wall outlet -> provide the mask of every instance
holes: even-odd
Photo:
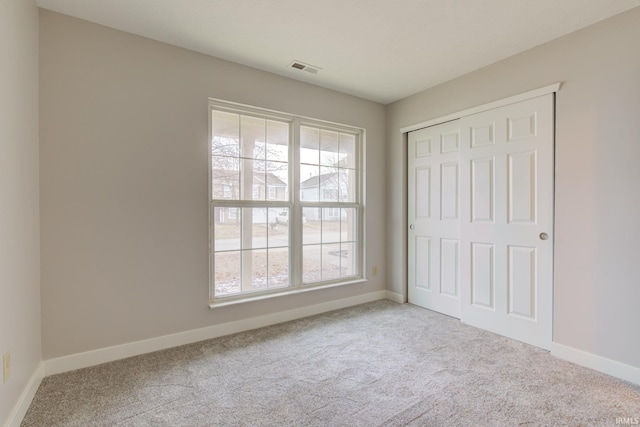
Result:
[[[378,267],[377,265],[373,265],[372,268],[372,277],[376,277],[378,274]]]
[[[10,352],[8,352],[4,354],[3,359],[3,383],[7,382],[10,376],[11,369],[11,365]]]

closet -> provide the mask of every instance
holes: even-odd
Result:
[[[554,106],[554,94],[549,94],[470,114],[442,123],[408,132],[408,302],[457,318],[466,323],[546,349],[550,349],[552,334]]]

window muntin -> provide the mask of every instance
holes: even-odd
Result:
[[[346,282],[362,278],[362,203],[360,186],[362,131],[276,113],[260,111],[216,101],[211,104],[211,139],[210,198],[212,216],[211,239],[211,298],[213,303],[242,299],[253,296],[293,290],[305,287]]]

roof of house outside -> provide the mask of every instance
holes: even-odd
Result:
[[[309,188],[313,188],[317,187],[322,183],[335,179],[337,172],[331,172],[333,173],[324,174],[317,176],[313,176],[302,182],[301,182],[300,186],[304,189]]]

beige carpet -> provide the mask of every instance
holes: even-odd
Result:
[[[461,324],[457,320],[413,306],[379,301],[296,321],[145,355],[45,378],[23,422],[23,426],[464,426],[615,426],[617,417],[640,418],[640,388],[585,368],[555,358],[539,349]]]

